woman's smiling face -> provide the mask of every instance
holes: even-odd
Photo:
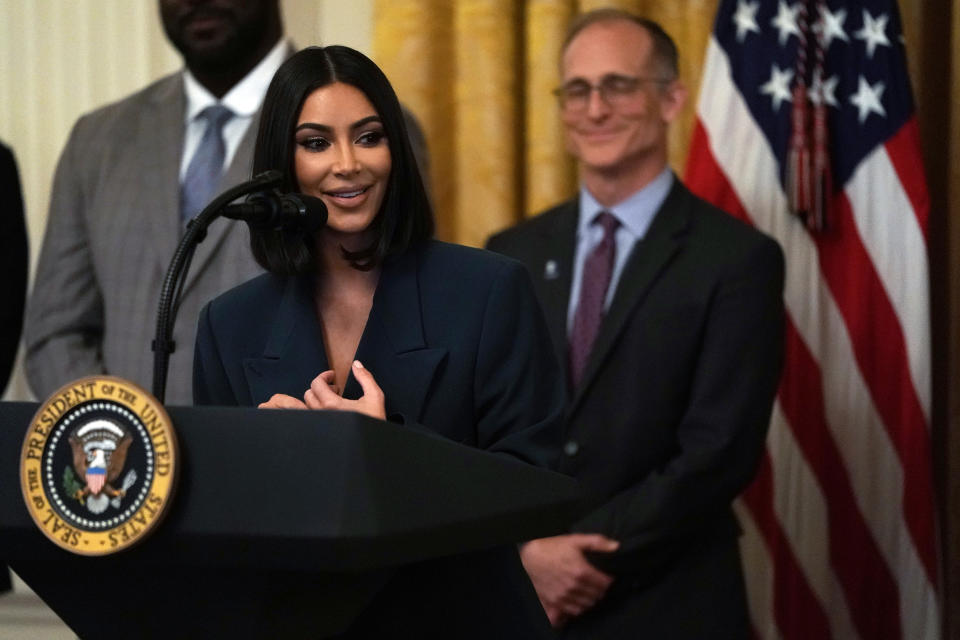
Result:
[[[389,145],[380,117],[366,96],[354,86],[338,82],[313,90],[305,100],[295,130],[294,169],[299,190],[305,194],[321,198],[328,207],[327,231],[342,237],[356,236],[361,239],[378,214],[386,192],[391,169],[391,158]],[[360,247],[361,243],[348,243]]]

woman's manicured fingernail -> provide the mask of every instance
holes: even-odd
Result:
[[[362,363],[358,360],[356,360],[353,362],[353,366],[358,369],[363,369],[364,367]]]

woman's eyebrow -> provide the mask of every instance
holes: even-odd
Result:
[[[324,132],[331,132],[332,128],[326,125],[315,123],[306,122],[301,124],[296,127],[295,132],[299,131],[303,129],[311,129],[318,130]]]
[[[295,132],[305,129],[312,129],[327,133],[332,132],[332,127],[318,123],[305,122],[296,127]],[[361,119],[351,124],[349,129],[354,130],[372,122],[383,123],[380,117],[376,115],[372,115]]]
[[[380,117],[376,115],[372,115],[361,119],[351,125],[351,129],[356,129],[361,127],[369,123],[374,122],[383,124]]]

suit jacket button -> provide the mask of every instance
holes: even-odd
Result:
[[[572,440],[565,443],[563,448],[564,452],[567,456],[573,457],[578,454],[579,448],[579,444]]]

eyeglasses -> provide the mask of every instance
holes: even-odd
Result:
[[[610,74],[603,77],[598,84],[591,84],[581,79],[572,80],[553,91],[563,109],[570,112],[584,111],[588,106],[591,95],[594,90],[598,91],[602,100],[608,105],[615,108],[628,105],[638,90],[644,83],[667,84],[672,80],[668,78],[644,77],[635,77],[616,74]]]

